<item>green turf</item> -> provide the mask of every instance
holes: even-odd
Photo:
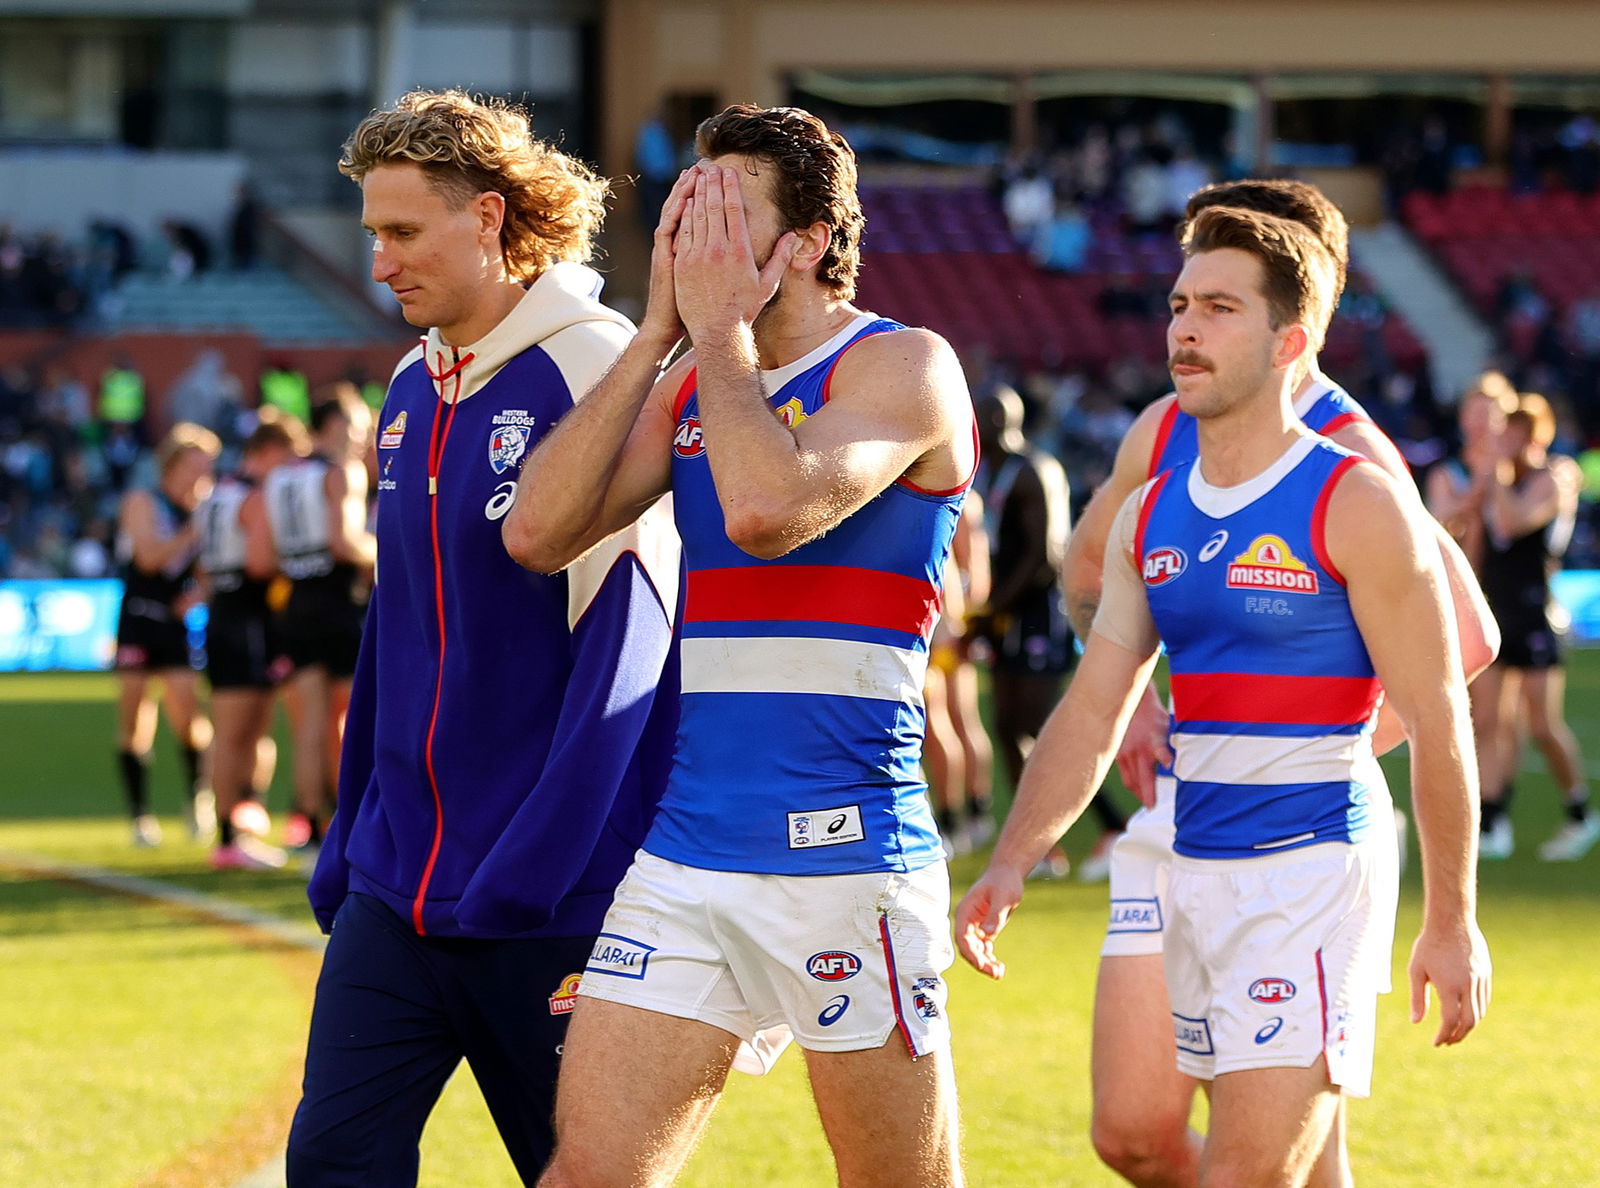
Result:
[[[0,881],[0,952],[9,1074],[0,1083],[0,1184],[134,1186],[294,1063],[303,1037],[308,997],[269,954],[239,949],[234,937],[151,908],[58,885],[10,878]],[[1517,807],[1518,856],[1482,870],[1482,921],[1496,959],[1494,1010],[1481,1031],[1457,1050],[1430,1049],[1431,1028],[1408,1024],[1403,967],[1420,908],[1415,863],[1406,878],[1395,964],[1397,993],[1381,1003],[1379,1065],[1373,1099],[1352,1104],[1352,1155],[1359,1182],[1384,1186],[1599,1185],[1600,1089],[1588,1043],[1591,1004],[1600,1000],[1600,964],[1593,956],[1600,916],[1600,850],[1578,866],[1541,865],[1532,850],[1557,824],[1554,793],[1541,774],[1525,774]],[[1105,889],[1067,884],[1031,884],[1026,904],[1000,942],[1011,973],[997,986],[959,965],[950,976],[970,1183],[995,1188],[1116,1184],[1096,1162],[1087,1141],[1088,1027]],[[204,869],[204,850],[181,837],[176,759],[167,740],[159,744],[152,789],[170,840],[157,851],[129,849],[111,771],[111,682],[102,676],[0,678],[0,850],[25,851],[147,875],[305,923],[303,884],[295,874],[216,874]],[[813,1187],[830,1181],[827,1156],[798,1055],[791,1052],[766,1079],[736,1075],[682,1184]],[[488,1188],[516,1183],[469,1075],[449,1088],[424,1140],[423,1184],[435,1188]],[[1573,661],[1568,713],[1593,763],[1600,760],[1600,653],[1581,653]],[[976,859],[954,864],[958,889],[978,873]],[[1068,841],[1075,857],[1093,840],[1086,823]]]

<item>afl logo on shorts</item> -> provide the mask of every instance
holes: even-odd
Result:
[[[697,417],[691,416],[683,421],[678,427],[673,444],[674,453],[680,457],[686,458],[697,457],[704,453],[703,433]]]
[[[1266,1004],[1274,1004],[1286,1002],[1295,997],[1296,989],[1292,982],[1279,978],[1263,978],[1255,981],[1248,990],[1249,997],[1256,1002]]]
[[[861,970],[861,961],[851,953],[840,951],[825,951],[813,955],[808,959],[806,967],[809,975],[818,980],[833,982],[845,980],[856,975]]]
[[[1181,549],[1169,547],[1162,547],[1146,554],[1143,564],[1143,579],[1148,586],[1161,586],[1181,575],[1187,564],[1187,557]]]

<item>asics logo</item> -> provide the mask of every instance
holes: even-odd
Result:
[[[1226,544],[1228,539],[1228,532],[1224,529],[1215,533],[1207,540],[1198,553],[1198,558],[1202,563],[1210,561],[1219,553]]]

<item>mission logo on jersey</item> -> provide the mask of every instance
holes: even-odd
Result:
[[[1245,552],[1235,557],[1229,565],[1226,584],[1229,588],[1260,589],[1316,594],[1319,588],[1317,576],[1306,564],[1295,557],[1287,544],[1281,537],[1269,534],[1256,537]]]
[[[401,445],[407,424],[407,412],[402,410],[389,425],[382,429],[378,442],[378,449],[390,449],[397,448]]]

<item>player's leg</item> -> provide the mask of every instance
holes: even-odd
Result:
[[[1178,1070],[1161,953],[1134,956],[1103,956],[1100,964],[1094,1011],[1092,1063],[1093,1101],[1092,1141],[1102,1161],[1131,1183],[1146,1188],[1195,1185],[1203,1138],[1188,1125],[1197,1081]]]
[[[943,675],[938,665],[930,665],[924,689],[925,741],[923,756],[925,773],[939,828],[948,855],[966,851],[965,816],[962,810],[962,787],[965,781],[963,754],[960,742],[950,718]]]
[[[290,718],[294,752],[292,758],[294,795],[293,811],[307,822],[307,842],[320,841],[320,820],[325,782],[329,694],[327,673],[320,664],[304,664],[297,668],[284,687]]]
[[[979,710],[979,692],[976,666],[969,660],[960,660],[951,671],[945,674],[946,698],[951,720],[963,751],[964,796],[970,821],[969,836],[974,847],[986,846],[995,833],[992,815],[993,747]]]
[[[352,893],[340,908],[319,977],[309,1035],[302,1098],[295,1114],[287,1149],[287,1188],[401,1188],[416,1184],[421,1130],[449,1076],[460,1061],[461,1050],[438,989],[444,978],[426,943],[409,932],[405,922],[374,898]]]
[[[1564,820],[1559,830],[1540,846],[1539,856],[1546,861],[1576,861],[1585,856],[1600,840],[1600,816],[1590,807],[1588,782],[1578,741],[1565,720],[1564,709],[1565,672],[1557,665],[1548,668],[1528,670],[1524,675],[1524,712],[1531,733],[1545,756],[1548,768],[1562,795]]]
[[[334,677],[329,683],[328,724],[326,742],[327,748],[325,762],[326,784],[325,803],[330,809],[336,805],[339,773],[339,765],[345,724],[352,688],[352,678],[347,675]]]
[[[556,1103],[556,1152],[540,1182],[541,1188],[631,1188],[670,1183],[693,1150],[721,1094],[740,1041],[733,1033],[694,1019],[681,1018],[620,1003],[584,997],[571,1015],[563,1056]]]
[[[1219,1074],[1212,1085],[1209,1130],[1201,1160],[1200,1183],[1204,1186],[1279,1188],[1306,1184],[1331,1134],[1339,1111],[1340,1091],[1329,1082],[1326,1062],[1320,1058],[1308,1068],[1262,1068]]]
[[[215,828],[215,809],[213,795],[209,788],[208,755],[212,739],[212,726],[200,704],[198,674],[190,667],[163,669],[163,705],[169,725],[177,741],[183,760],[186,779],[187,814],[190,837],[197,839],[209,838]]]
[[[1514,700],[1508,700],[1509,668],[1503,663],[1495,663],[1481,673],[1469,688],[1473,729],[1480,775],[1482,809],[1480,854],[1487,859],[1502,859],[1510,856],[1514,843],[1508,811],[1515,769],[1514,740]]]
[[[1353,1188],[1354,1180],[1349,1160],[1346,1140],[1347,1112],[1346,1098],[1341,1094],[1338,1110],[1328,1136],[1307,1181],[1308,1188]]]
[[[1109,875],[1110,909],[1096,989],[1092,1058],[1093,1109],[1092,1136],[1097,1153],[1115,1171],[1136,1185],[1193,1185],[1196,1181],[1201,1138],[1188,1124],[1198,1079],[1178,1069],[1172,1013],[1165,978],[1163,953],[1170,910],[1167,885],[1172,856],[1175,783],[1170,775],[1157,775],[1157,804],[1136,814],[1112,851]]]
[[[233,811],[245,798],[251,785],[256,759],[259,690],[242,687],[213,687],[211,698],[213,737],[211,760],[212,780],[218,819],[218,842],[224,846],[232,844],[234,838]]]
[[[952,1188],[963,1183],[959,1154],[959,1122],[953,1066],[946,1048],[912,1059],[904,1038],[896,1032],[880,1048],[851,1052],[806,1051],[807,1067],[820,1117],[834,1156],[840,1188]]]
[[[129,668],[118,671],[117,722],[116,741],[119,773],[129,814],[134,824],[135,844],[154,845],[160,841],[160,828],[150,810],[148,800],[148,776],[149,760],[157,725],[157,701],[148,695],[150,675],[146,670]]]

